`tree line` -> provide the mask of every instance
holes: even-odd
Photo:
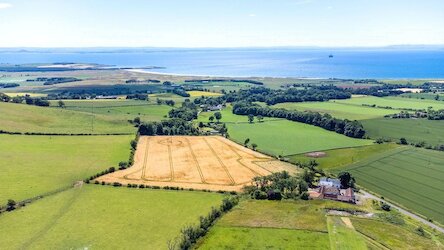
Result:
[[[239,115],[259,116],[266,117],[284,118],[291,121],[296,121],[320,127],[324,129],[355,138],[363,138],[365,134],[365,131],[361,123],[357,121],[344,120],[332,117],[330,114],[321,114],[317,112],[310,112],[292,111],[284,109],[274,109],[267,107],[261,107],[260,105],[245,101],[243,102],[237,102],[233,104],[233,113]]]
[[[199,131],[191,122],[178,118],[174,118],[167,120],[163,120],[160,122],[144,122],[139,125],[138,133],[141,135],[146,135],[150,136],[157,135],[199,135]]]

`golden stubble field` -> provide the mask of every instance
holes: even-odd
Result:
[[[217,136],[141,136],[135,155],[135,162],[133,166],[127,169],[109,174],[98,178],[97,181],[152,185],[214,190],[239,191],[245,184],[250,184],[253,177],[267,175],[271,173],[286,170],[293,174],[297,171],[296,167],[290,164],[276,160],[267,156],[239,145],[223,137]]]

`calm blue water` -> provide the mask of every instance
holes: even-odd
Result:
[[[344,49],[196,49],[181,50],[177,49],[146,49],[129,52],[97,52],[92,51],[72,52],[53,52],[49,53],[41,52],[0,52],[0,63],[12,63],[16,64],[31,63],[73,62],[84,63],[95,63],[128,67],[157,66],[166,68],[152,71],[158,72],[194,75],[240,76],[308,77],[334,78],[444,78],[444,49],[416,50],[386,49],[362,49],[358,50]],[[329,58],[330,53],[335,57]]]

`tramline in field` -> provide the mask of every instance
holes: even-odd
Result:
[[[249,184],[254,177],[268,175],[273,172],[286,170],[290,172],[295,172],[296,168],[289,164],[275,160],[267,156],[241,146],[225,138],[217,136],[144,136],[140,138],[135,157],[135,162],[133,166],[125,170],[116,172],[100,177],[98,181],[153,185],[160,186],[171,186],[189,188],[232,191],[241,189],[245,184]]]

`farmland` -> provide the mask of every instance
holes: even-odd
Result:
[[[343,100],[336,100],[335,102],[343,104],[360,105],[374,105],[382,107],[390,107],[394,109],[426,109],[431,106],[434,109],[444,109],[444,102],[440,101],[431,100],[411,99],[399,97],[385,97],[383,98],[379,97],[375,97],[367,96],[365,97],[360,97]]]
[[[401,138],[406,138],[408,142],[426,142],[426,144],[434,146],[440,144],[444,144],[444,121],[440,120],[414,119],[402,119],[381,118],[377,119],[373,119],[362,121],[362,123],[367,132],[367,135],[374,139],[379,138],[389,138],[397,141]]]
[[[348,137],[310,125],[286,120],[275,120],[271,121],[258,122],[251,124],[247,122],[241,123],[227,123],[228,132],[232,140],[243,143],[248,137],[252,143],[258,144],[258,149],[272,155],[290,155],[320,150],[368,145],[374,143],[370,140],[356,139]]]
[[[350,166],[345,169],[353,174],[360,185],[423,215],[444,224],[444,188],[442,180],[444,179],[444,169],[442,163],[444,160],[444,153],[421,149],[406,147],[401,147],[386,152],[363,160]]]
[[[2,164],[0,164],[0,204],[5,204],[7,199],[21,200],[71,185],[76,181],[83,180],[91,175],[113,166],[117,167],[118,162],[127,160],[130,149],[129,143],[133,136],[33,136],[8,135],[0,135],[0,157]]]
[[[165,105],[158,105],[151,102],[131,100],[87,100],[77,101],[69,100],[65,102],[65,109],[98,115],[103,115],[111,118],[115,121],[125,121],[134,119],[136,117],[140,117],[142,121],[157,121],[165,118],[172,107]],[[51,104],[56,106],[57,102],[56,101]]]
[[[275,108],[284,108],[290,110],[309,111],[323,113],[327,113],[331,115],[336,118],[354,120],[361,120],[384,117],[384,115],[396,113],[396,111],[391,110],[387,109],[379,108],[366,107],[366,106],[341,103],[333,101],[327,102],[313,102],[291,103],[283,103],[272,106]],[[362,98],[361,96],[356,98]]]
[[[245,184],[249,184],[253,177],[268,175],[274,172],[286,170],[292,173],[296,172],[296,167],[276,160],[238,145],[222,137],[214,136],[201,137],[191,136],[160,136],[152,137],[144,136],[139,139],[138,148],[135,155],[135,163],[132,167],[125,170],[112,173],[98,178],[98,181],[104,181],[110,183],[117,182],[125,184],[142,184],[162,186],[173,186],[186,188],[218,190],[239,191]]]
[[[77,134],[83,133],[94,134],[117,133],[134,133],[135,129],[127,120],[121,119],[116,119],[112,116],[80,112],[69,110],[44,107],[40,107],[22,104],[17,104],[0,102],[0,116],[2,119],[0,122],[0,130],[15,132],[27,132],[50,133],[64,133],[68,134],[72,133]]]
[[[167,249],[167,242],[179,235],[180,231],[185,225],[198,223],[199,216],[207,214],[212,206],[219,206],[223,196],[213,193],[140,189],[136,190],[123,187],[119,188],[108,186],[85,185],[82,187],[74,188],[35,202],[15,212],[0,215],[0,228],[8,228],[8,230],[0,230],[0,249],[98,249],[119,249],[123,247],[129,249],[138,249],[142,248],[155,249]]]
[[[279,202],[250,200],[244,200],[230,212],[220,219],[210,231],[197,245],[197,249],[323,249],[367,249],[367,246],[379,246],[398,249],[440,249],[433,240],[419,236],[410,228],[404,225],[394,225],[375,219],[359,219],[355,217],[346,217],[326,216],[326,208],[345,209],[372,209],[365,207],[357,207],[352,205],[330,201],[283,201]],[[385,235],[391,235],[396,234],[395,239],[402,238],[409,239],[409,242],[388,241]],[[385,228],[390,228],[391,232],[386,232]]]
[[[301,154],[286,156],[292,163],[299,163],[297,162],[306,163],[312,160],[316,160],[316,161],[322,169],[332,171],[348,165],[362,160],[368,157],[382,153],[395,148],[399,147],[399,145],[392,143],[387,143],[383,144],[378,144],[355,147],[336,149],[328,150],[323,152],[326,156],[316,157],[312,157],[305,154]]]

